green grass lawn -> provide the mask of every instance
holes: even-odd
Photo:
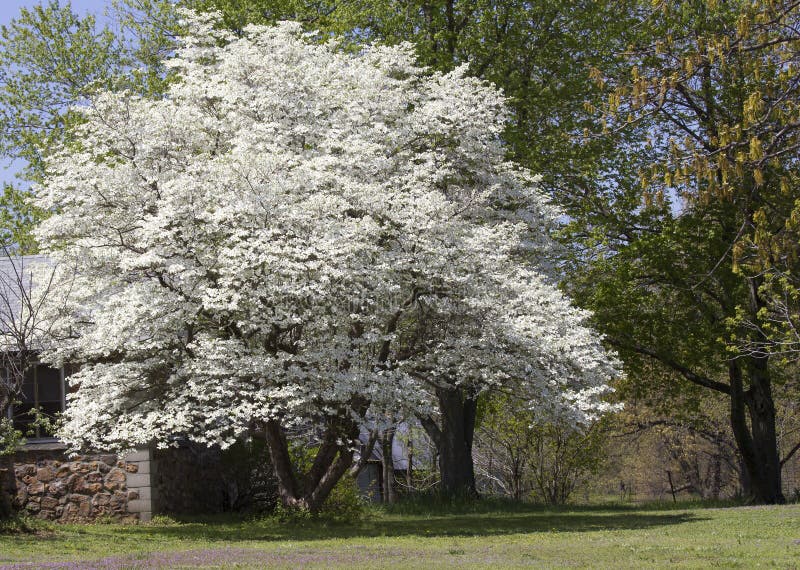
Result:
[[[272,519],[254,520],[215,518],[178,523],[167,520],[135,526],[100,524],[83,526],[40,524],[34,534],[0,535],[0,568],[257,568],[274,567],[297,568],[474,568],[478,567],[595,568],[800,568],[800,505],[773,507],[701,508],[689,505],[677,508],[579,507],[554,510],[541,507],[508,508],[488,505],[468,512],[455,510],[445,514],[372,511],[364,521],[351,524],[312,522],[285,524]]]

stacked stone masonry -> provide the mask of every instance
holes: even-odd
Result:
[[[64,445],[56,442],[29,444],[0,464],[0,483],[9,488],[14,508],[39,518],[67,522],[88,522],[100,519],[112,519],[125,522],[148,522],[155,513],[181,514],[222,512],[228,505],[226,498],[229,485],[222,476],[219,450],[200,447],[183,442],[166,450],[138,450],[123,457],[98,453],[68,458]]]
[[[98,454],[68,458],[61,452],[28,451],[20,453],[15,458],[13,472],[13,500],[15,508],[39,518],[64,522],[87,521],[109,518],[129,522],[149,520],[152,512],[149,479],[149,452],[141,452],[121,459],[112,454]]]

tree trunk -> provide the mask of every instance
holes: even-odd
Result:
[[[12,516],[11,500],[10,491],[11,493],[13,478],[13,461],[12,456],[7,449],[0,449],[0,520],[6,519]],[[11,399],[5,386],[0,385],[0,418],[7,418]]]
[[[750,475],[744,460],[740,452],[738,459],[739,490],[741,497],[751,497],[754,495],[752,485],[750,478]]]
[[[392,504],[396,502],[396,495],[394,465],[392,451],[395,432],[395,428],[391,427],[384,430],[381,436],[382,466],[383,475],[382,482],[383,484],[382,495],[384,503]]]
[[[523,497],[523,480],[524,476],[522,458],[520,457],[516,457],[510,452],[511,476],[512,498],[513,496],[514,501],[521,502]]]
[[[352,478],[356,479],[367,465],[372,453],[378,438],[378,429],[374,429],[369,432],[367,443],[360,442],[359,459],[349,468],[349,474]]]
[[[711,494],[712,499],[719,500],[721,494],[722,482],[721,474],[722,472],[722,460],[719,454],[717,452],[713,457],[712,469]]]
[[[760,472],[759,482],[757,491],[759,500],[768,504],[782,504],[786,502],[782,491],[781,476],[781,467],[776,434],[776,415],[774,401],[772,396],[771,381],[766,359],[758,358],[753,358],[750,368],[750,388],[747,393],[747,402],[753,439],[753,446],[755,450]]]
[[[414,455],[413,438],[409,435],[407,444],[407,448],[408,454],[407,456],[406,485],[409,492],[413,488],[413,459]]]
[[[347,472],[353,462],[353,451],[352,444],[358,437],[358,426],[350,419],[337,418],[328,424],[317,454],[310,469],[300,480],[296,477],[289,453],[288,443],[279,421],[273,419],[265,423],[266,440],[278,484],[279,498],[284,507],[291,510],[305,510],[315,513],[319,512],[336,484]]]
[[[13,461],[11,455],[0,455],[0,520],[8,519],[12,516],[13,512],[11,504],[11,495],[13,479]]]
[[[477,497],[472,454],[472,448],[477,408],[477,397],[465,394],[463,389],[451,386],[446,388],[437,388],[436,392],[441,418],[441,428],[430,418],[422,418],[423,427],[433,440],[438,450],[441,481],[440,489],[443,494],[453,496],[459,495],[464,496]]]
[[[731,425],[747,474],[747,478],[753,498],[757,503],[772,504],[786,503],[781,484],[781,470],[778,452],[775,425],[775,408],[771,392],[771,385],[767,357],[750,357],[746,358],[751,388],[744,390],[741,368],[737,362],[732,362],[729,366],[729,374],[731,385]]]

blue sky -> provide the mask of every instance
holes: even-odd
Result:
[[[31,8],[39,4],[45,4],[49,0],[0,0],[0,25],[6,25],[19,14],[20,8],[24,7]],[[106,10],[111,4],[110,0],[72,0],[71,4],[74,12],[80,15],[84,15],[88,13],[95,14],[101,21]],[[17,165],[10,164],[9,161],[0,159],[0,186],[4,182],[10,182],[15,180],[14,173],[18,170]],[[64,5],[70,2],[63,0],[59,4]]]
[[[20,8],[25,7],[30,8],[41,3],[47,3],[47,0],[3,0],[0,4],[0,24],[7,24],[18,15]],[[101,16],[110,4],[110,0],[73,0],[71,4],[75,12],[82,15],[88,13],[86,12]],[[66,0],[60,2],[63,6],[68,3]]]

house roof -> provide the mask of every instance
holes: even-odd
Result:
[[[415,420],[399,422],[395,427],[396,432],[392,442],[392,462],[395,470],[404,470],[408,469],[409,451],[409,442],[413,447],[413,453],[418,461],[432,462],[434,458],[431,456],[429,446],[418,424]],[[379,442],[375,443],[368,461],[382,461],[383,453]],[[359,437],[362,444],[366,444],[370,436],[370,430],[375,428],[374,424],[362,426]]]

